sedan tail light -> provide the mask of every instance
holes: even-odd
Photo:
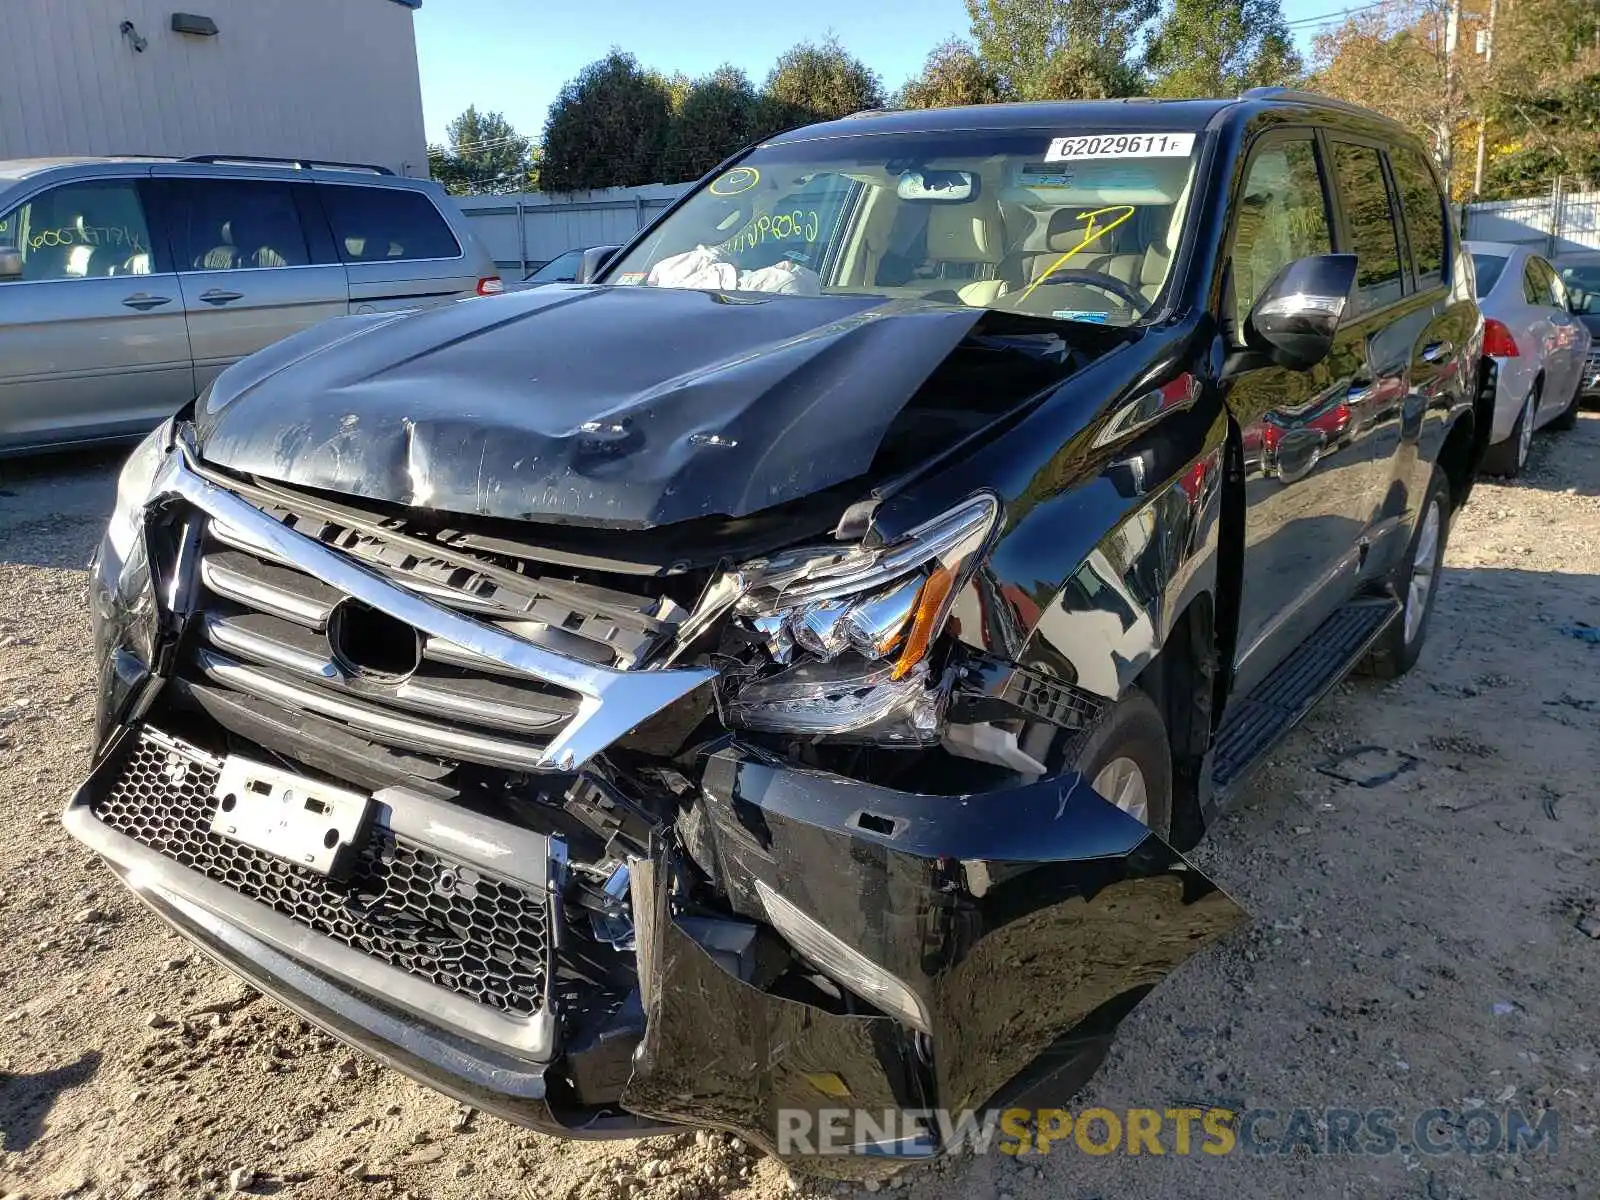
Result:
[[[1511,333],[1504,323],[1494,318],[1485,318],[1484,354],[1494,357],[1519,357],[1519,350]]]
[[[476,293],[480,296],[501,294],[504,290],[504,286],[501,277],[497,275],[480,278],[476,284]]]

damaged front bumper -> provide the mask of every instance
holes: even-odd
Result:
[[[66,812],[68,830],[107,859],[125,883],[179,931],[254,985],[391,1066],[449,1095],[518,1123],[563,1136],[637,1136],[688,1125],[722,1128],[810,1170],[853,1176],[872,1169],[860,1159],[803,1160],[779,1131],[841,1109],[878,1113],[1064,1102],[1096,1066],[1119,1019],[1166,973],[1243,919],[1242,910],[1158,838],[1072,776],[977,796],[904,794],[778,761],[731,741],[706,756],[681,846],[662,840],[630,872],[640,1012],[611,1023],[617,1046],[580,1045],[558,996],[525,1013],[474,1001],[437,972],[439,941],[463,923],[436,916],[437,936],[423,924],[429,900],[408,904],[393,877],[383,886],[394,902],[377,937],[352,925],[374,909],[362,876],[293,897],[274,887],[273,863],[210,859],[180,814],[163,834],[145,813],[161,800],[129,793],[130,774],[149,792],[205,793],[204,754],[147,726],[123,731]],[[436,877],[405,884],[435,894],[475,871],[480,889],[499,879],[549,911],[548,964],[563,954],[562,922],[554,898],[565,858],[561,841],[397,790],[377,793],[370,837],[387,854],[431,854]],[[686,855],[724,885],[736,918],[711,922],[683,914],[675,890]],[[837,997],[807,993],[794,973],[764,969],[759,938],[803,953],[806,967],[846,983]],[[934,1128],[924,1137],[854,1145],[855,1152],[897,1160],[945,1150]],[[615,1100],[574,1105],[574,1077],[603,1090],[608,1063]],[[464,954],[507,954],[488,935]]]
[[[67,808],[66,826],[174,927],[259,988],[394,1067],[487,1112],[565,1137],[639,1136],[698,1124],[724,1129],[787,1159],[805,1155],[781,1131],[841,1109],[876,1114],[1064,1101],[1096,1066],[1118,1020],[1166,973],[1242,919],[1242,911],[1158,837],[1070,773],[1025,784],[1014,762],[958,795],[902,791],[808,764],[762,733],[728,734],[712,715],[710,666],[634,669],[661,635],[667,605],[487,560],[318,499],[254,488],[203,470],[166,432],[135,454],[91,588],[104,682],[96,765]],[[872,1170],[865,1157],[916,1158],[950,1148],[933,1131],[857,1141],[853,1157],[804,1161],[804,1169],[850,1175]],[[980,500],[976,532],[953,518],[925,529],[951,530],[926,578],[957,587],[995,513]],[[834,610],[826,593],[784,619],[822,636],[898,603],[893,591]],[[288,843],[226,814],[242,786],[273,779],[265,825],[294,826]],[[299,811],[309,790],[358,815],[328,832]],[[844,558],[855,587],[896,563],[893,547]],[[502,591],[538,619],[505,622]],[[397,645],[411,653],[394,673],[386,653]]]

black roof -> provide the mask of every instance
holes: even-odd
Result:
[[[776,143],[875,133],[934,133],[970,130],[1057,130],[1064,134],[1089,127],[1132,131],[1155,130],[1198,131],[1206,127],[1216,114],[1239,101],[1233,99],[1159,100],[1141,98],[1121,100],[1024,102],[958,107],[871,112],[800,128],[774,136],[769,142]]]
[[[1148,131],[1199,131],[1208,127],[1218,115],[1232,108],[1244,113],[1285,108],[1343,114],[1346,118],[1378,124],[1397,132],[1404,128],[1383,115],[1344,101],[1289,88],[1256,88],[1236,98],[1165,100],[1146,98],[1081,101],[1048,101],[910,110],[878,110],[791,130],[768,139],[769,144],[878,133],[939,133],[964,131],[1051,130],[1064,134],[1085,130]]]

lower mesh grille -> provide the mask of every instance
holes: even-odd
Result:
[[[317,932],[443,988],[508,1013],[530,1016],[544,1008],[549,948],[548,912],[544,896],[377,828],[370,833],[348,880],[333,880],[210,832],[218,768],[208,755],[147,729],[127,760],[116,783],[94,809],[99,821],[149,848]]]

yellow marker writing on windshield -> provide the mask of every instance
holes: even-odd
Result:
[[[1028,285],[1019,299],[1025,299],[1046,279],[1060,269],[1078,253],[1096,239],[1114,230],[1133,216],[1136,210],[1133,205],[1115,205],[1079,213],[1076,218],[1087,223],[1080,242],[1064,253]],[[1103,225],[1097,225],[1097,218],[1112,212],[1121,214]]]

